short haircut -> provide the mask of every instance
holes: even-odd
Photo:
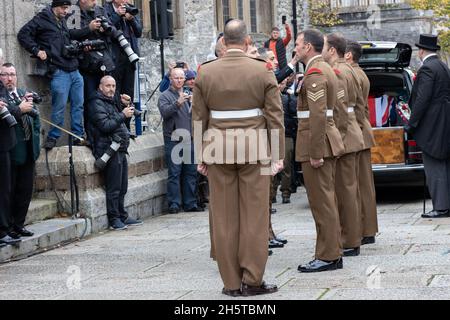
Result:
[[[331,47],[335,48],[337,53],[340,58],[344,57],[346,50],[347,41],[346,40],[343,36],[336,33],[332,33],[328,35],[327,36],[327,42],[330,49]]]
[[[300,35],[303,34],[305,43],[310,43],[315,50],[316,52],[321,53],[323,49],[324,45],[324,37],[322,33],[319,30],[315,29],[309,29],[300,33]]]
[[[110,76],[111,75],[107,75],[103,77],[102,77],[100,81],[100,84],[104,84],[105,81],[109,80],[113,80],[115,81],[114,77]]]
[[[248,33],[247,32],[247,28],[244,22],[240,20],[234,19],[227,23],[224,30],[224,40],[226,45],[245,45],[247,40]]]
[[[173,75],[176,71],[180,71],[180,75],[182,73],[185,78],[185,73],[183,69],[181,68],[174,68],[171,70],[170,77],[174,76]]]
[[[277,27],[273,27],[271,31],[273,32],[274,31],[278,31],[279,33],[280,29]]]
[[[358,42],[350,40],[347,40],[346,50],[346,54],[348,52],[352,53],[353,59],[354,62],[358,63],[362,55],[362,47]]]
[[[6,62],[8,63],[4,63],[2,66],[2,67],[9,68],[14,67],[15,68],[14,64],[12,63]]]

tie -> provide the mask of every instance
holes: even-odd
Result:
[[[29,122],[29,117],[27,114],[23,114],[22,117],[22,123],[24,131],[24,141],[29,141],[31,138],[31,128]],[[15,101],[21,101],[21,100],[15,92],[12,92],[12,95]]]

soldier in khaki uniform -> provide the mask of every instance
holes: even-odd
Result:
[[[359,67],[358,63],[362,53],[361,45],[357,42],[348,40],[345,56],[345,60],[352,66],[353,74],[359,86],[355,111],[357,119],[363,133],[364,141],[364,150],[359,152],[357,156],[359,164],[358,178],[359,176],[358,186],[359,190],[358,195],[361,215],[362,231],[362,237],[361,244],[366,244],[375,243],[375,236],[378,231],[377,206],[375,190],[375,186],[373,178],[372,165],[372,157],[370,149],[375,145],[375,141],[370,123],[369,108],[368,100],[370,88],[370,82],[365,72]]]
[[[215,254],[224,286],[222,293],[232,296],[246,296],[277,292],[277,287],[263,282],[263,276],[268,256],[267,245],[269,222],[268,214],[270,175],[281,170],[284,156],[284,128],[280,95],[275,76],[262,60],[249,58],[245,53],[247,32],[246,24],[239,20],[232,20],[225,26],[224,37],[227,53],[220,59],[203,64],[199,70],[193,94],[194,99],[192,113],[194,132],[194,140],[200,173],[207,174],[210,182],[210,205],[213,217],[213,233]]]
[[[296,52],[302,62],[306,65],[305,74],[298,101],[298,131],[296,145],[296,160],[301,162],[309,203],[316,225],[317,237],[315,259],[307,264],[298,266],[299,272],[313,272],[335,270],[343,267],[339,215],[336,202],[335,183],[336,158],[344,153],[344,147],[341,136],[333,121],[333,111],[336,105],[337,93],[337,79],[333,70],[323,59],[321,55],[324,43],[324,38],[322,33],[316,30],[306,30],[299,35],[296,42]]]
[[[348,41],[345,57],[347,62],[352,66],[354,75],[359,85],[360,89],[357,95],[357,101],[355,111],[358,122],[362,130],[364,139],[364,150],[358,153],[357,157],[359,164],[359,170],[358,175],[359,193],[358,193],[362,225],[362,244],[366,244],[375,243],[375,236],[378,231],[376,200],[376,195],[375,191],[374,180],[371,163],[371,147],[375,146],[375,143],[370,122],[368,103],[368,97],[370,89],[370,82],[364,71],[359,67],[358,63],[362,53],[362,49],[359,43],[352,41]]]
[[[364,149],[364,144],[362,132],[357,122],[354,109],[356,105],[357,96],[357,92],[359,85],[355,80],[352,73],[351,66],[347,64],[344,58],[346,47],[346,41],[344,37],[336,34],[330,34],[325,37],[325,43],[322,55],[327,62],[333,67],[338,79],[338,84],[337,105],[334,111],[334,119],[339,130],[345,146],[345,154],[337,160],[336,173],[336,191],[341,227],[341,234],[344,251],[344,256],[355,256],[359,255],[361,242],[361,220],[358,201],[358,186],[356,154]]]

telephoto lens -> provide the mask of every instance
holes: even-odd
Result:
[[[128,41],[124,36],[122,32],[117,38],[118,41],[120,45],[126,54],[128,58],[131,63],[135,63],[139,60],[139,56],[135,53],[131,47],[131,46]]]
[[[1,121],[5,121],[10,128],[15,126],[17,123],[16,119],[12,116],[6,106],[0,110],[0,117]],[[4,101],[7,105],[8,103],[6,100],[2,99],[0,99],[0,101]]]
[[[120,136],[116,135],[115,135],[111,138],[113,139],[111,144],[104,154],[99,158],[95,161],[95,165],[98,169],[103,170],[104,170],[107,164],[110,159],[118,150],[120,148],[121,140]]]

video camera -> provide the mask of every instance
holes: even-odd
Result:
[[[91,52],[92,51],[101,51],[106,49],[106,45],[104,41],[102,40],[97,39],[95,40],[86,40],[81,42],[74,40],[72,40],[70,45],[65,45],[63,51],[63,55],[67,57],[76,57],[83,53],[85,49],[89,47]]]
[[[131,63],[135,63],[139,61],[139,57],[133,50],[127,39],[126,39],[121,30],[117,30],[109,21],[105,16],[100,15],[95,18],[100,21],[102,29],[104,30],[107,35],[112,37],[116,39],[126,54],[128,58]]]

